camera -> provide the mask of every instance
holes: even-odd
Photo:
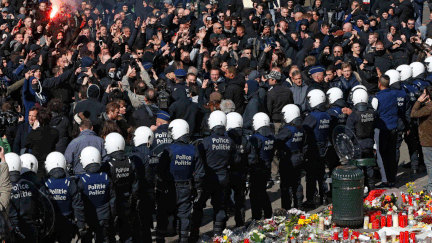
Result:
[[[118,81],[114,80],[113,80],[111,84],[111,88],[118,88]]]
[[[3,137],[8,127],[18,122],[18,115],[13,112],[5,111],[7,112],[1,112],[0,115],[0,137]]]
[[[157,104],[160,109],[168,109],[169,105],[169,100],[170,96],[168,92],[164,90],[162,90],[157,93]]]

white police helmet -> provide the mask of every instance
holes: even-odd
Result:
[[[51,152],[46,158],[45,164],[45,168],[48,173],[53,169],[56,168],[61,168],[65,170],[66,170],[66,160],[63,154],[59,152]]]
[[[379,103],[377,98],[375,97],[373,97],[371,101],[372,106],[375,111],[379,108],[378,107]]]
[[[104,145],[106,150],[107,154],[110,154],[117,151],[124,151],[125,145],[125,141],[122,135],[118,133],[114,132],[112,132],[106,136]]]
[[[219,110],[216,110],[211,113],[208,119],[208,124],[210,129],[212,129],[217,126],[221,126],[226,127],[227,122],[227,118],[225,113]]]
[[[343,99],[343,92],[340,88],[336,87],[333,87],[328,90],[326,94],[327,94],[327,97],[330,104],[332,104],[338,100],[341,99]]]
[[[363,85],[358,85],[354,86],[351,90],[351,92],[353,92],[358,89],[362,89],[366,91],[367,91],[367,88]]]
[[[147,144],[149,145],[153,143],[154,135],[153,131],[149,128],[145,126],[140,126],[135,130],[133,140],[135,146],[139,146],[146,143]]]
[[[102,158],[101,159],[101,154],[97,148],[91,146],[87,146],[81,151],[80,158],[80,162],[83,167],[84,168],[85,168],[89,165],[95,163],[97,164],[101,164]]]
[[[412,68],[408,65],[404,64],[397,67],[396,70],[400,72],[400,80],[403,81],[404,81],[412,77]]]
[[[416,77],[425,72],[425,67],[423,63],[419,62],[414,62],[409,65],[412,69],[412,77]]]
[[[326,97],[323,91],[318,89],[313,89],[315,90],[311,90],[307,95],[308,102],[311,108],[314,108],[319,105],[325,102],[326,101]]]
[[[175,119],[170,123],[168,128],[172,138],[175,140],[187,134],[189,134],[189,125],[185,120],[181,119]]]
[[[22,170],[21,168],[21,174],[25,173],[29,171],[34,171],[32,172],[37,173],[38,167],[38,163],[37,159],[34,155],[27,153],[20,156]]]
[[[385,72],[385,75],[389,76],[390,79],[390,83],[389,84],[391,85],[400,81],[400,73],[396,70],[392,69]]]
[[[284,106],[281,112],[283,115],[283,116],[285,123],[289,124],[290,123],[295,119],[301,116],[300,111],[300,110],[298,106],[294,104],[288,104]]]
[[[10,153],[5,154],[5,159],[7,164],[9,168],[9,172],[16,171],[20,172],[21,170],[21,161],[19,156],[15,153],[10,152]]]
[[[254,130],[256,131],[262,127],[266,126],[270,126],[270,120],[269,116],[265,113],[261,112],[257,113],[253,116],[253,118],[252,125]]]
[[[242,128],[243,126],[243,119],[241,115],[239,113],[235,112],[229,112],[226,117],[227,119],[226,130],[237,128]]]
[[[366,91],[362,89],[357,89],[359,90],[354,91],[352,100],[354,105],[356,105],[360,103],[368,103],[368,95]]]
[[[432,72],[432,55],[431,57],[427,57],[424,61],[425,65],[426,65],[427,69],[428,72]]]

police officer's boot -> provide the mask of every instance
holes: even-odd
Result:
[[[321,206],[321,198],[319,194],[317,192],[314,196],[314,200],[315,208],[319,208],[317,207]]]
[[[187,243],[189,242],[189,238],[188,231],[180,231],[179,243]]]
[[[213,227],[214,231],[214,235],[221,236],[222,236],[222,233],[225,228],[225,224],[222,222],[215,222]]]
[[[199,228],[197,229],[192,229],[189,237],[189,243],[194,243],[198,242],[199,238]]]

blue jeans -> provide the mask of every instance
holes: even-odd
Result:
[[[429,147],[423,146],[422,149],[424,156],[424,160],[426,167],[428,176],[427,191],[428,193],[432,192],[432,147]]]

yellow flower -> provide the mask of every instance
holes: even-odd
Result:
[[[305,222],[305,220],[303,219],[299,219],[298,221],[298,225],[299,224],[303,225]]]
[[[305,222],[307,224],[311,223],[312,220],[310,219],[306,219]]]
[[[406,183],[406,187],[409,187],[409,183]]]
[[[226,241],[228,237],[226,236],[228,235],[226,235],[222,238]]]
[[[314,215],[310,216],[310,219],[315,220],[317,220],[318,219],[318,215],[316,214],[312,214]]]
[[[424,193],[423,189],[420,193],[420,195],[424,194]]]

